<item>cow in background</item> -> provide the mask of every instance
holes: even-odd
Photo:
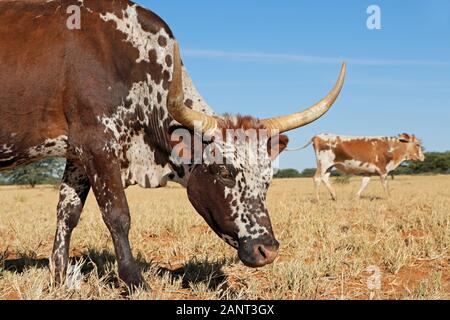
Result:
[[[385,192],[389,198],[388,175],[398,167],[403,161],[424,161],[425,157],[422,149],[421,142],[413,135],[403,133],[397,137],[359,137],[341,136],[330,134],[324,134],[315,136],[311,142],[314,147],[317,160],[317,170],[314,177],[316,196],[319,201],[319,189],[322,182],[325,184],[332,196],[333,200],[337,199],[336,193],[329,180],[333,167],[339,171],[348,174],[359,174],[364,176],[361,185],[356,197],[360,198],[363,192],[369,183],[372,176],[379,176]]]

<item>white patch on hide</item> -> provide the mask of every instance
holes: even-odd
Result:
[[[14,147],[13,145],[3,144],[4,145],[0,145],[0,162],[4,162],[9,161],[14,159],[14,157],[13,153]]]
[[[111,115],[104,115],[97,120],[105,126],[105,132],[110,131],[115,137],[104,146],[105,151],[113,153],[121,160],[128,160],[130,167],[122,169],[122,179],[125,186],[137,183],[142,186],[146,186],[149,179],[151,188],[166,185],[171,169],[167,166],[163,167],[155,163],[155,154],[144,140],[145,132],[138,132],[132,137],[133,141],[130,143],[126,142],[129,132],[124,121],[127,117],[139,122],[141,127],[150,127],[156,120],[151,118],[158,114],[157,121],[161,130],[166,130],[162,127],[169,116],[166,105],[168,90],[163,89],[163,81],[156,83],[148,73],[146,78],[133,84],[126,98],[128,103],[126,108],[124,103],[116,107],[116,111]],[[163,28],[154,34],[143,29],[139,22],[137,10],[134,4],[123,11],[123,19],[112,13],[106,13],[100,17],[105,21],[115,21],[118,30],[125,34],[128,42],[140,52],[136,64],[144,61],[150,62],[149,50],[155,50],[156,54],[156,63],[162,65],[162,73],[169,72],[171,78],[173,70],[173,65],[167,65],[166,57],[170,56],[173,60],[173,52],[174,42]],[[193,109],[209,114],[213,114],[212,110],[200,95],[193,84],[185,68],[183,68],[183,79],[185,95],[185,100],[190,99],[193,103]],[[161,46],[158,42],[160,35],[167,40],[167,45]],[[190,171],[186,171],[186,176],[180,182],[185,186]],[[142,111],[141,119],[138,121],[138,110]],[[159,112],[154,112],[156,107]],[[149,101],[147,106],[144,102]],[[157,101],[160,96],[160,102]]]
[[[46,157],[66,157],[68,144],[68,137],[64,135],[54,138],[50,138],[46,140],[42,143],[28,150],[28,154],[31,159],[35,158]]]
[[[122,177],[124,186],[137,184],[145,188],[155,188],[161,186],[164,177],[166,177],[171,171],[168,165],[164,167],[156,164],[155,159],[155,154],[144,141],[142,135],[138,135],[133,137],[125,156],[132,165],[128,168],[122,170]]]
[[[139,22],[136,7],[138,6],[134,5],[132,6],[128,6],[126,10],[123,11],[123,18],[121,19],[112,13],[101,14],[100,17],[105,21],[113,21],[117,24],[117,29],[127,36],[126,41],[132,44],[139,52],[139,58],[135,61],[139,63],[143,61],[150,62],[149,57],[149,51],[153,49],[157,51],[158,55],[157,64],[163,65],[166,55],[161,54],[167,49],[157,45],[159,36],[162,36],[169,40],[169,36],[163,27],[157,34],[153,34],[144,30]],[[168,47],[169,52],[173,52],[173,48]]]
[[[330,167],[334,166],[335,155],[331,149],[327,150],[318,151],[317,158],[319,160],[322,173],[323,175]]]

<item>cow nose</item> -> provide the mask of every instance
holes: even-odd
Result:
[[[279,243],[276,239],[272,239],[268,241],[259,242],[247,243],[241,246],[238,251],[241,261],[247,266],[255,268],[264,266],[273,262],[278,255]]]
[[[278,255],[279,244],[275,239],[275,243],[270,245],[264,244],[260,244],[255,246],[254,249],[254,255],[256,259],[257,264],[263,266],[271,263],[275,260]]]

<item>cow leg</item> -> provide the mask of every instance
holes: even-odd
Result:
[[[69,251],[71,235],[73,230],[77,225],[90,188],[89,181],[82,166],[68,159],[59,192],[59,201],[57,209],[57,228],[54,243],[51,264],[51,269],[53,273],[56,284],[64,283],[69,259]]]
[[[388,183],[388,175],[386,174],[380,176],[381,182],[383,186],[385,193],[388,198],[390,197],[390,193]]]
[[[121,174],[118,159],[101,150],[93,151],[82,150],[80,155],[82,159],[91,182],[92,188],[101,211],[103,219],[111,234],[117,258],[120,279],[127,285],[130,290],[139,287],[148,288],[141,275],[135,259],[133,257],[129,241],[129,233],[131,221],[129,209],[121,178]],[[91,149],[95,150],[95,146]]]
[[[369,176],[364,176],[362,180],[362,182],[359,191],[357,193],[357,198],[360,199],[363,192],[367,187],[370,181],[371,177]]]
[[[322,175],[320,170],[318,169],[314,177],[315,190],[316,198],[319,203],[320,199],[320,195],[319,197],[321,183],[322,181]]]
[[[336,201],[337,199],[336,193],[334,189],[331,184],[329,179],[331,175],[331,172],[326,172],[326,173],[322,175],[322,180],[328,189],[331,195],[333,200]]]

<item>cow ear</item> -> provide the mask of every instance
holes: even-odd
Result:
[[[268,144],[268,152],[270,156],[272,161],[274,161],[287,147],[289,142],[289,138],[285,135],[279,135],[276,139],[274,138],[269,139]]]
[[[408,134],[404,133],[400,135],[399,136],[400,143],[401,142],[407,143],[411,141],[411,136]]]

